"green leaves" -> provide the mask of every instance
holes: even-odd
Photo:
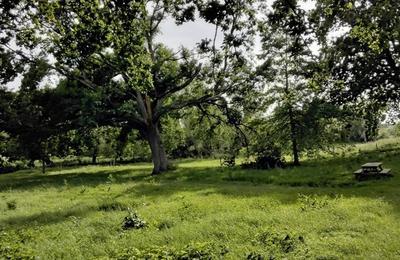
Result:
[[[361,42],[367,45],[375,54],[380,54],[383,50],[383,49],[380,44],[381,44],[380,33],[379,35],[379,30],[375,28],[372,28],[371,25],[364,26],[361,24],[353,27],[350,32],[349,36],[357,39]]]
[[[115,75],[123,72],[130,78],[127,83],[140,89],[151,88],[150,74],[149,69],[151,63],[144,47],[145,37],[147,26],[144,20],[146,13],[144,2],[138,1],[116,1],[112,0],[107,1],[87,0],[83,1],[73,1],[59,2],[35,1],[38,12],[31,15],[36,22],[39,31],[46,33],[52,43],[49,50],[55,57],[62,72],[67,73],[72,70],[79,69],[81,77],[90,78],[91,70],[94,65],[98,66],[100,62],[108,65]],[[104,54],[108,52],[117,58],[110,63],[109,57]]]
[[[369,0],[365,1],[358,0],[352,1],[344,1],[322,0],[317,2],[316,8],[313,13],[314,26],[323,46],[324,59],[322,62],[328,65],[326,71],[331,75],[331,80],[325,82],[326,88],[330,90],[331,97],[338,103],[354,102],[363,96],[376,102],[385,103],[399,100],[400,96],[398,91],[400,79],[399,61],[400,49],[398,43],[398,36],[400,32],[400,19],[398,13],[400,2],[391,0],[373,1]],[[328,37],[334,30],[341,31],[341,36],[331,41],[327,41]],[[328,9],[333,10],[329,13],[321,12]]]

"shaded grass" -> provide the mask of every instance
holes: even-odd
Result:
[[[390,142],[385,146],[378,145],[379,152],[373,145],[363,148],[355,147],[341,155],[321,160],[308,160],[299,168],[276,169],[268,171],[219,168],[219,160],[185,161],[179,164],[177,169],[162,176],[150,177],[151,165],[147,164],[118,166],[55,168],[45,175],[35,171],[26,171],[0,176],[0,259],[10,255],[14,258],[26,255],[49,259],[59,258],[72,259],[115,258],[131,247],[146,252],[152,248],[180,251],[193,243],[211,243],[230,250],[223,258],[232,259],[245,259],[248,255],[257,256],[296,259],[306,258],[323,259],[357,258],[362,259],[395,259],[400,257],[399,243],[400,239],[400,199],[398,195],[400,164],[398,147]],[[393,179],[359,182],[353,179],[352,172],[366,161],[383,161],[385,167],[392,168],[395,174]],[[148,224],[148,228],[128,231],[122,230],[122,222],[129,209],[135,210]],[[7,202],[15,202],[15,209],[11,210],[7,207]]]

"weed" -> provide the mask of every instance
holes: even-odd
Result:
[[[178,215],[181,221],[190,220],[192,221],[199,218],[201,214],[201,213],[197,207],[191,203],[189,202],[183,201],[181,206],[178,210]]]
[[[294,234],[290,232],[285,232],[269,231],[269,230],[258,234],[253,242],[255,244],[263,245],[268,253],[272,256],[282,256],[290,253],[298,255],[306,255],[308,250],[306,250],[304,237],[300,235]]]
[[[15,200],[10,201],[6,202],[7,208],[9,210],[16,210],[17,206],[17,204]]]
[[[305,211],[315,209],[321,209],[329,205],[328,198],[325,196],[321,197],[314,195],[309,195],[299,194],[298,197],[298,202],[299,200],[301,206],[300,207],[302,211]]]
[[[135,211],[133,211],[129,209],[128,212],[129,212],[128,216],[125,217],[123,221],[123,226],[121,227],[125,230],[132,229],[141,229],[147,227],[147,223],[140,218]]]
[[[83,185],[80,191],[79,190],[80,194],[82,194],[86,191],[86,187]]]
[[[111,184],[116,182],[116,178],[112,175],[114,174],[109,174],[107,178],[108,180],[108,182],[106,183]]]

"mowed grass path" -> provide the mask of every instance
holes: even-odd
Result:
[[[221,168],[217,160],[180,161],[177,169],[158,177],[150,177],[151,165],[145,164],[118,166],[94,166],[58,169],[52,169],[45,175],[35,171],[24,171],[0,176],[0,258],[27,258],[31,256],[43,259],[90,259],[125,258],[135,255],[139,251],[151,258],[166,252],[179,252],[188,248],[203,248],[213,252],[210,258],[217,258],[219,250],[224,249],[223,259],[258,259],[281,258],[296,259],[308,258],[317,259],[400,259],[400,148],[393,144],[379,145],[380,151],[375,151],[375,145],[361,146],[331,158],[305,161],[301,167],[264,171]],[[358,182],[353,180],[352,172],[366,161],[382,161],[385,167],[392,168],[396,177],[385,180]],[[135,211],[148,225],[146,229],[122,230],[123,218],[128,215],[128,208]]]

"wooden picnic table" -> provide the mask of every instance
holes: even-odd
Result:
[[[371,178],[373,178],[392,177],[393,176],[391,173],[391,169],[383,169],[382,167],[382,163],[380,162],[369,162],[362,165],[361,168],[354,172],[355,176],[357,180],[363,180]]]
[[[368,162],[370,163],[366,163],[361,166],[363,171],[366,172],[380,172],[382,169],[382,163],[380,162]]]

